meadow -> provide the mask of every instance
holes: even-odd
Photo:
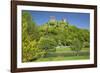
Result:
[[[57,48],[55,53],[53,52],[54,53],[50,52],[46,57],[42,58],[39,59],[35,61],[37,62],[44,61],[58,61],[71,60],[85,60],[90,58],[89,55],[89,48],[82,48],[82,49],[77,57],[73,51],[72,52],[70,48]]]

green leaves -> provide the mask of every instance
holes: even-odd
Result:
[[[76,52],[77,55],[78,53],[82,48],[83,46],[82,45],[83,43],[78,39],[74,39],[71,44],[70,46],[71,50]]]
[[[41,57],[42,54],[41,51],[42,53],[41,49],[36,48],[36,43],[37,45],[36,41],[29,41],[29,40],[26,42],[24,42],[22,48],[23,46],[23,62],[25,62],[30,61],[34,59],[39,59],[37,58]]]
[[[30,14],[27,12],[25,11],[21,14],[23,14],[22,17],[22,53],[23,57],[22,55],[22,61],[25,62],[32,61],[36,60],[44,55],[45,52],[38,48],[37,47],[37,42],[38,44],[37,40],[39,40],[39,36],[40,38],[37,27],[35,23],[35,21],[34,23]]]
[[[71,50],[75,52],[78,56],[78,51],[79,53],[82,48],[83,47],[87,48],[89,47],[89,43],[90,39],[89,40],[90,35],[89,30],[84,29],[80,29],[75,26],[71,25],[67,22],[63,20],[64,21],[59,21],[55,20],[53,21],[49,21],[44,24],[38,26],[37,24],[36,26],[36,24],[32,18],[31,14],[29,12],[25,11],[23,11],[22,14],[22,61],[24,62],[35,61],[41,58],[47,56],[45,55],[49,55],[50,52],[55,53],[56,51],[56,47],[61,46],[69,46]]]
[[[40,48],[46,51],[50,51],[49,52],[53,50],[54,50],[55,46],[56,48],[56,44],[55,40],[49,37],[41,37],[38,43],[38,48]]]

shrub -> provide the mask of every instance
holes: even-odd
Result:
[[[37,43],[36,41],[31,41],[27,40],[22,43],[22,48],[23,54],[22,52],[23,57],[22,55],[23,60],[22,58],[23,62],[27,62],[36,60],[44,55],[45,52],[43,50],[36,47]]]

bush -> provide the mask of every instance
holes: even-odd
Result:
[[[23,54],[22,52],[23,58],[22,56],[23,60],[22,58],[23,62],[27,62],[36,60],[44,55],[45,52],[43,50],[36,47],[37,43],[36,41],[31,41],[27,40],[22,43],[22,48]]]
[[[83,47],[88,48],[90,46],[89,42],[84,42],[83,45]]]

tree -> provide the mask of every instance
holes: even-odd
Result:
[[[22,52],[23,57],[22,55],[23,61],[23,62],[27,62],[36,60],[42,57],[43,57],[43,56],[45,52],[44,50],[43,52],[43,50],[36,47],[37,43],[36,41],[32,41],[26,40],[26,42],[24,41],[23,45],[22,43],[23,50],[22,48],[23,54]]]
[[[89,48],[90,46],[89,42],[84,42],[83,45],[84,48]]]
[[[41,37],[38,43],[38,48],[39,48],[45,51],[45,55],[51,52],[55,52],[56,48],[54,47],[56,47],[56,43],[54,39],[47,37]]]
[[[29,13],[26,11],[25,10],[22,14],[22,53],[23,57],[22,55],[22,61],[24,62],[33,61],[31,60],[36,60],[44,54],[44,53],[41,49],[37,48],[37,41],[38,35],[35,22],[33,22],[32,18],[30,14],[31,13]]]
[[[78,54],[82,48],[82,42],[78,39],[74,39],[72,42],[70,47],[72,51],[74,51],[77,56]]]

